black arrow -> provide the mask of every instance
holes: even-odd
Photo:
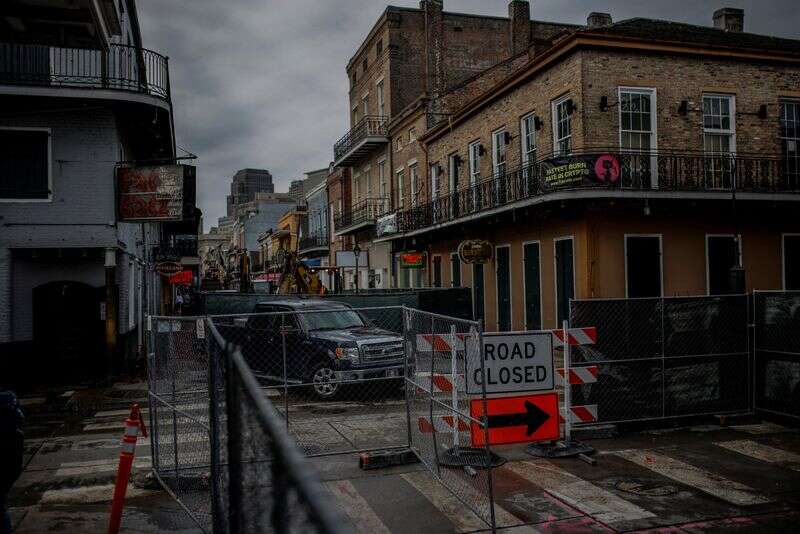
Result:
[[[488,428],[493,428],[510,427],[527,425],[526,436],[529,436],[541,427],[550,418],[550,414],[544,411],[532,402],[526,400],[525,403],[526,412],[488,416]]]

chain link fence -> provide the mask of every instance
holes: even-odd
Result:
[[[240,347],[243,358],[264,392],[283,419],[285,428],[307,457],[408,447],[408,437],[404,391],[405,361],[403,334],[402,307],[354,308],[335,302],[309,300],[297,306],[273,302],[263,307],[264,313],[216,316],[210,319],[225,341]]]
[[[757,292],[753,293],[754,325],[754,350],[756,366],[756,389],[755,405],[759,411],[800,420],[800,292]]]
[[[209,403],[210,397],[208,368],[209,350],[205,334],[206,324],[204,318],[151,316],[148,321],[149,336],[148,371],[149,379],[150,435],[153,471],[160,482],[203,530],[210,533],[212,526],[212,512],[209,494],[211,487],[211,450],[209,418]]]
[[[597,344],[573,347],[570,365],[575,368],[598,366],[597,383],[571,386],[572,405],[597,404],[597,423],[614,423],[702,415],[742,413],[752,411],[753,368],[749,345],[748,295],[726,296],[573,300],[571,304],[571,327],[597,327]]]
[[[491,528],[495,527],[492,469],[495,458],[488,445],[488,430],[485,420],[480,414],[486,413],[486,400],[485,387],[470,395],[467,391],[467,373],[477,373],[484,377],[484,364],[482,356],[482,335],[480,323],[452,318],[412,309],[405,309],[405,341],[408,357],[406,380],[407,418],[410,445],[428,471],[466,507],[487,523]]]

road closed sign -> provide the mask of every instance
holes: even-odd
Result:
[[[467,361],[467,394],[478,395],[482,393],[484,382],[486,394],[543,391],[555,389],[552,343],[552,336],[550,332],[530,332],[517,334],[486,334],[483,338],[483,373],[479,361]]]

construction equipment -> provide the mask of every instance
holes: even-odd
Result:
[[[311,271],[306,264],[297,258],[297,252],[282,250],[281,253],[280,263],[283,265],[278,286],[278,294],[297,294],[324,295],[327,291],[316,273]]]

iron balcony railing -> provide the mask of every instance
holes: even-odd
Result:
[[[363,140],[369,137],[385,137],[388,135],[387,128],[387,118],[383,116],[367,116],[362,119],[345,135],[338,141],[334,144],[334,161],[337,161],[349,152]]]
[[[168,100],[170,96],[168,58],[153,51],[126,45],[112,44],[106,49],[69,48],[17,43],[0,43],[0,84],[35,86],[104,89],[140,93]]]
[[[658,153],[599,151],[588,153],[576,153],[560,158],[541,159],[534,163],[500,173],[451,193],[446,193],[430,202],[397,212],[398,232],[408,232],[455,220],[553,192],[589,190],[695,192],[708,192],[777,193],[800,194],[800,159],[775,155],[748,155],[658,152]]]
[[[334,230],[339,231],[365,223],[369,223],[374,224],[376,219],[389,211],[389,202],[388,198],[367,198],[355,204],[348,210],[337,214],[334,218]]]
[[[169,244],[164,244],[154,247],[154,254],[156,261],[163,261],[176,260],[182,257],[193,257],[198,256],[198,242],[195,240],[184,240]]]
[[[329,245],[329,238],[326,236],[310,236],[302,239],[299,243],[299,251],[301,252],[312,249],[321,248],[327,248]]]

